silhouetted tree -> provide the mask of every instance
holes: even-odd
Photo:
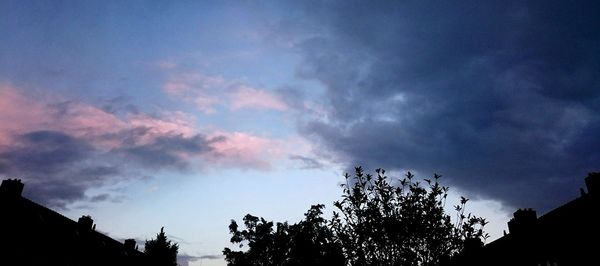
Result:
[[[315,205],[310,208],[302,221],[297,224],[277,223],[274,230],[273,223],[249,214],[243,218],[245,229],[240,231],[237,224],[233,219],[229,227],[232,236],[230,241],[242,248],[247,244],[246,251],[233,251],[227,247],[222,251],[229,266],[289,266],[312,265],[389,266],[404,265],[426,266],[437,265],[462,251],[468,246],[481,246],[488,235],[482,230],[487,223],[483,218],[464,213],[468,199],[461,197],[460,204],[454,206],[457,216],[453,223],[450,215],[446,214],[444,209],[449,188],[439,184],[439,175],[434,175],[433,180],[423,179],[428,185],[422,186],[409,171],[402,180],[390,180],[382,169],[376,169],[377,177],[363,173],[362,167],[356,167],[354,176],[346,175],[346,183],[342,185],[343,190],[342,199],[333,203],[337,209],[329,223],[321,217],[323,205]]]
[[[144,252],[148,261],[148,265],[159,266],[177,266],[177,261],[178,245],[168,240],[166,235],[164,231],[164,227],[162,227],[160,232],[155,239],[147,240],[145,243],[145,248]]]
[[[460,204],[455,207],[457,218],[453,225],[450,215],[445,214],[444,207],[447,196],[448,187],[441,186],[438,182],[440,175],[434,175],[434,180],[424,179],[428,186],[423,187],[409,171],[402,180],[396,180],[397,184],[386,176],[384,170],[378,168],[376,177],[363,173],[362,167],[356,167],[354,176],[345,175],[347,183],[342,185],[343,193],[341,201],[337,201],[333,204],[339,211],[334,213],[329,225],[334,233],[335,240],[342,245],[345,257],[350,265],[360,266],[367,265],[435,265],[459,252],[463,249],[465,242],[482,244],[481,239],[485,240],[487,234],[482,230],[486,223],[485,219],[465,214],[465,206],[468,200],[462,196]]]
[[[342,248],[339,244],[333,240],[333,232],[327,227],[325,219],[321,217],[324,205],[320,204],[312,206],[305,215],[305,219],[298,224],[290,226],[289,230],[290,240],[289,260],[286,265],[292,266],[313,265],[325,265],[330,266],[345,265],[345,259],[343,255]]]
[[[305,219],[296,224],[291,225],[287,223],[277,223],[274,230],[273,223],[249,214],[243,218],[245,229],[240,231],[236,222],[232,220],[229,228],[232,235],[231,242],[239,245],[240,249],[247,243],[247,251],[233,251],[227,247],[222,251],[229,266],[298,266],[302,265],[327,266],[345,265],[341,246],[333,241],[333,235],[331,231],[326,225],[326,220],[321,217],[323,205],[313,205],[305,215]]]

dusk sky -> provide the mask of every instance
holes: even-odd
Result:
[[[226,265],[220,253],[229,243],[228,227],[230,219],[240,220],[248,213],[278,221],[298,222],[311,204],[325,203],[327,216],[333,211],[331,203],[340,198],[343,173],[360,164],[368,171],[384,167],[392,177],[401,177],[408,169],[423,179],[441,173],[443,183],[450,186],[454,198],[461,194],[473,200],[468,210],[492,220],[489,229],[493,239],[498,238],[516,207],[533,207],[541,214],[577,196],[587,172],[600,171],[600,7],[597,1],[160,1],[0,1],[0,178],[22,178],[26,197],[75,219],[86,213],[94,218],[98,230],[116,239],[136,238],[141,241],[154,237],[163,225],[171,240],[179,243],[182,265]]]

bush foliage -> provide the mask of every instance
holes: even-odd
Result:
[[[340,200],[333,203],[336,209],[329,221],[322,217],[323,205],[315,205],[310,208],[302,221],[296,224],[278,223],[274,226],[273,222],[247,214],[244,218],[245,229],[240,231],[236,222],[232,220],[229,228],[232,235],[231,242],[246,250],[234,251],[226,247],[223,253],[229,266],[344,265],[360,266],[411,265],[437,265],[463,250],[465,243],[482,243],[488,236],[483,229],[487,222],[483,218],[464,213],[468,199],[461,197],[460,203],[454,206],[457,215],[454,220],[444,211],[449,188],[439,183],[440,176],[435,174],[432,179],[424,179],[421,183],[409,172],[401,180],[394,180],[386,176],[384,169],[377,169],[375,176],[365,173],[361,167],[357,167],[353,176],[345,175],[346,183],[341,185],[343,192]]]

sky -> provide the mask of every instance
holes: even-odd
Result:
[[[89,214],[94,218],[98,230],[116,239],[136,238],[141,246],[164,227],[170,238],[179,243],[181,265],[226,265],[220,254],[229,241],[228,228],[230,219],[240,220],[247,213],[278,221],[297,222],[312,204],[325,203],[330,214],[332,201],[339,199],[343,173],[361,164],[368,172],[380,167],[386,169],[391,177],[399,177],[409,170],[424,178],[439,173],[455,199],[462,194],[472,199],[470,210],[493,221],[489,227],[493,239],[500,236],[515,208],[534,207],[541,214],[577,196],[587,173],[600,170],[600,5],[594,1],[112,1],[1,1],[0,11],[0,178],[21,178],[26,184],[24,195],[73,219]]]

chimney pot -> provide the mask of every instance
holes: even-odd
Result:
[[[509,232],[512,234],[518,235],[530,233],[535,229],[535,225],[537,221],[537,215],[535,210],[530,208],[526,209],[519,209],[514,213],[514,217],[508,222]]]
[[[22,193],[24,186],[20,179],[7,179],[3,180],[0,186],[0,195],[5,195],[11,197],[20,197]]]
[[[588,193],[591,194],[599,193],[600,187],[600,172],[592,172],[588,174],[589,175],[585,178],[585,182],[586,184]]]
[[[91,231],[96,228],[95,227],[93,223],[93,219],[89,216],[83,215],[85,216],[80,217],[78,221],[78,225],[80,232],[87,232]]]
[[[130,252],[136,250],[136,241],[133,239],[127,239],[124,241],[124,245],[125,251]]]

